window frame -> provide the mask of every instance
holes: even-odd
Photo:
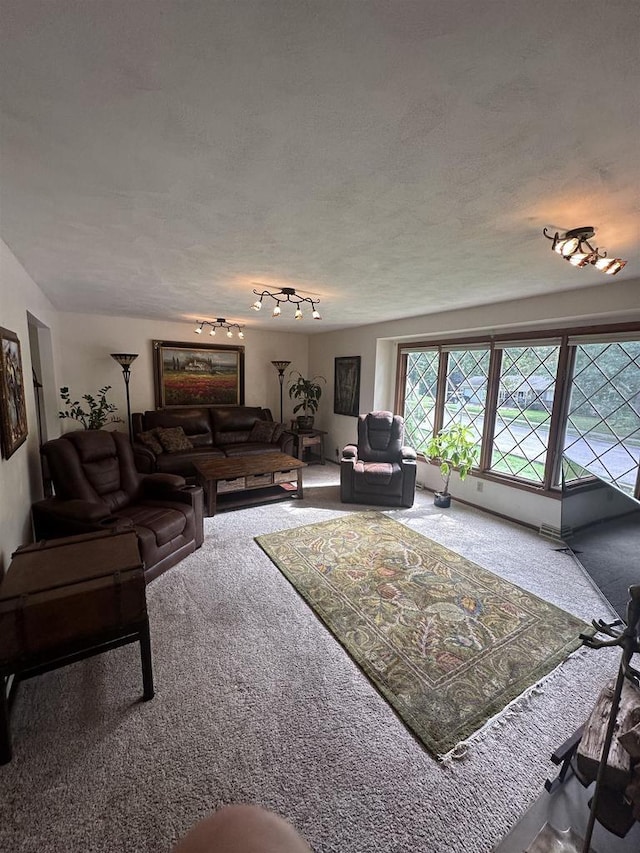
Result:
[[[571,382],[577,347],[581,337],[587,338],[595,336],[637,333],[640,340],[640,323],[615,324],[557,329],[533,329],[523,332],[467,337],[455,337],[397,342],[395,412],[404,413],[408,352],[422,349],[439,352],[438,383],[434,415],[434,434],[442,427],[446,393],[447,359],[441,356],[456,347],[487,348],[490,354],[484,422],[478,466],[473,469],[473,477],[557,499],[562,497],[562,443],[569,405]],[[554,391],[554,398],[549,425],[549,435],[543,482],[538,484],[504,473],[497,473],[490,470],[492,446],[500,384],[502,353],[505,342],[517,345],[544,345],[548,339],[560,340]],[[638,466],[634,493],[635,499],[640,499],[640,466]],[[586,486],[592,478],[574,481],[572,488]],[[418,450],[418,459],[433,464],[422,452]]]

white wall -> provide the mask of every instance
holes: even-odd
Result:
[[[56,332],[56,315],[53,307],[21,266],[4,242],[0,241],[0,325],[17,334],[20,342],[25,389],[28,431],[27,441],[8,459],[0,459],[0,566],[4,571],[8,566],[11,554],[18,546],[31,540],[30,508],[32,503],[42,497],[36,411],[32,379],[31,362],[29,342],[28,312],[44,327]],[[55,359],[55,351],[52,347],[47,353],[48,365]]]
[[[361,375],[360,412],[378,409],[394,410],[397,345],[399,341],[432,339],[544,328],[558,328],[620,322],[640,323],[640,280],[621,282],[603,278],[603,285],[544,297],[515,300],[497,304],[377,324],[311,336],[309,346],[309,371],[327,376],[329,383],[316,420],[318,426],[327,431],[326,452],[330,459],[337,461],[336,451],[356,438],[356,419],[333,414],[334,357],[361,355],[362,364]],[[462,484],[454,473],[450,488],[453,495],[500,514],[537,527],[544,524],[560,529],[560,501],[470,477]],[[438,489],[441,485],[437,466],[420,463],[417,478],[429,488]]]
[[[132,412],[155,409],[154,382],[153,340],[175,341],[198,344],[215,342],[207,335],[195,335],[193,323],[176,323],[126,318],[63,313],[58,315],[60,335],[59,348],[60,386],[69,386],[74,401],[87,393],[93,394],[104,385],[113,386],[107,398],[118,406],[118,415],[126,420],[126,391],[121,367],[109,354],[113,352],[139,353],[131,366],[130,393]],[[242,344],[245,349],[245,405],[260,405],[270,408],[275,420],[279,419],[279,391],[278,374],[271,360],[289,359],[291,363],[285,375],[283,407],[285,421],[291,417],[292,404],[287,393],[287,377],[292,368],[306,374],[308,367],[308,339],[306,335],[245,329],[245,340],[224,338],[218,342],[226,344]],[[65,431],[79,427],[74,420],[61,421]]]

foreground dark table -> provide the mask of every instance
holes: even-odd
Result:
[[[101,532],[39,542],[16,551],[0,589],[0,674],[2,678],[0,704],[0,763],[8,763],[12,756],[6,679],[13,675],[17,682],[132,642],[139,642],[143,677],[143,699],[150,700],[154,694],[150,639],[143,568],[135,531]]]

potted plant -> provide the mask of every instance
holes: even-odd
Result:
[[[321,380],[326,383],[326,379],[322,376],[317,375],[309,379],[305,378],[297,371],[291,371],[290,376],[298,376],[289,387],[289,395],[291,399],[296,399],[301,401],[292,409],[294,414],[301,410],[303,414],[297,416],[298,428],[301,431],[310,430],[313,428],[314,416],[318,409],[320,399],[322,395],[322,388],[318,381]]]
[[[69,387],[61,387],[60,392],[61,399],[68,409],[59,413],[59,418],[63,419],[68,418],[79,421],[85,429],[99,430],[107,423],[124,423],[123,419],[112,414],[117,411],[117,406],[106,400],[106,394],[112,387],[108,385],[98,389],[97,398],[89,394],[83,395],[82,399],[86,401],[88,406],[88,411],[83,409],[79,401],[71,401]]]
[[[449,491],[449,482],[452,471],[457,470],[461,480],[465,479],[477,461],[477,440],[470,428],[462,423],[456,422],[440,430],[438,434],[430,439],[425,449],[425,453],[429,458],[440,462],[440,471],[444,485],[442,491],[434,493],[434,504],[439,507],[446,508],[450,507],[451,497]]]

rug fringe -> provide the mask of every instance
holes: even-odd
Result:
[[[487,720],[480,728],[467,738],[459,742],[450,750],[446,753],[438,755],[438,760],[442,765],[450,767],[469,756],[472,746],[485,738],[489,733],[500,729],[510,720],[532,707],[534,698],[545,694],[545,687],[551,679],[558,676],[565,665],[571,659],[589,654],[589,649],[584,646],[580,646],[555,668],[509,703],[501,710]]]

